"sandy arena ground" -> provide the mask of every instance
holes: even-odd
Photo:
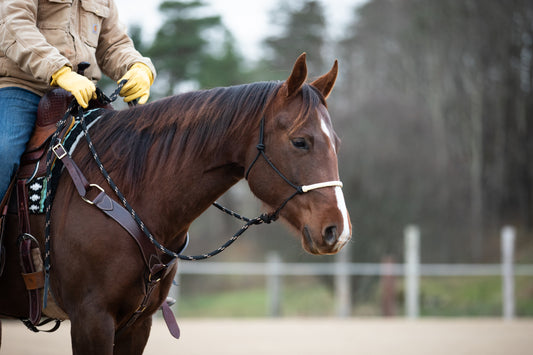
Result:
[[[495,319],[427,319],[415,321],[400,319],[349,319],[345,320],[331,319],[282,319],[237,320],[233,319],[179,319],[182,334],[180,340],[173,340],[162,321],[155,322],[145,353],[149,355],[172,354],[230,354],[234,355],[279,354],[332,355],[337,354],[430,355],[533,355],[533,319],[510,321]],[[70,324],[66,321],[56,333],[48,334],[43,333],[35,334],[26,329],[20,322],[4,321],[2,323],[2,344],[0,354],[11,355],[56,355],[71,354],[69,334]]]

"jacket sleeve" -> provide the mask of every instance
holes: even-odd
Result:
[[[31,75],[36,79],[44,82],[49,83],[51,79],[51,75],[65,65],[71,66],[67,58],[61,55],[59,51],[48,43],[37,27],[37,14],[38,0],[2,0],[0,3],[0,49],[5,55],[19,66],[21,70]]]
[[[104,21],[101,28],[98,46],[96,52],[96,57],[100,68],[107,76],[116,81],[120,79],[132,65],[138,62],[146,64],[152,72],[154,80],[156,76],[156,71],[150,59],[141,55],[134,47],[134,44],[127,34],[124,26],[120,24],[117,8],[113,0],[110,0],[110,15]]]

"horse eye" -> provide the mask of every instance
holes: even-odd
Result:
[[[297,148],[300,149],[308,150],[309,148],[309,147],[305,139],[306,138],[296,138],[291,140],[292,145]]]

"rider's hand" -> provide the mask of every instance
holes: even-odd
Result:
[[[93,82],[86,77],[73,72],[70,67],[64,66],[52,75],[51,85],[60,87],[70,92],[75,98],[80,106],[87,108],[90,100],[96,97],[96,88]]]
[[[153,83],[153,74],[149,67],[142,63],[135,63],[118,82],[127,79],[127,83],[125,84],[119,94],[124,97],[124,102],[129,102],[139,98],[139,104],[143,104],[147,102],[150,94],[150,88]]]

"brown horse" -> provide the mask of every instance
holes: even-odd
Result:
[[[337,162],[338,141],[325,104],[337,77],[337,61],[329,72],[306,85],[307,70],[304,53],[296,62],[289,78],[284,82],[264,82],[188,93],[159,100],[147,105],[121,111],[108,111],[90,128],[92,139],[105,167],[157,240],[169,250],[179,250],[184,244],[189,226],[213,201],[246,175],[250,189],[264,204],[268,212],[279,210],[279,217],[299,235],[306,251],[313,254],[330,254],[338,252],[351,236],[351,225],[340,186]],[[50,289],[56,303],[71,321],[73,354],[141,354],[149,337],[153,314],[165,300],[176,271],[176,262],[150,295],[144,313],[132,324],[127,324],[144,297],[146,267],[138,247],[123,228],[94,207],[80,199],[69,176],[63,173],[57,189],[52,211]],[[7,244],[7,266],[0,280],[0,313],[14,317],[27,315],[25,294],[9,292],[23,288],[14,241]],[[87,145],[79,143],[73,157],[90,182],[102,186],[113,195],[89,153]],[[44,225],[43,216],[34,216],[31,223],[35,231]],[[12,222],[7,231],[8,240],[17,232]],[[291,199],[286,199],[295,193],[295,186],[303,189]],[[43,251],[43,233],[37,235]],[[262,138],[258,148],[260,130]]]

